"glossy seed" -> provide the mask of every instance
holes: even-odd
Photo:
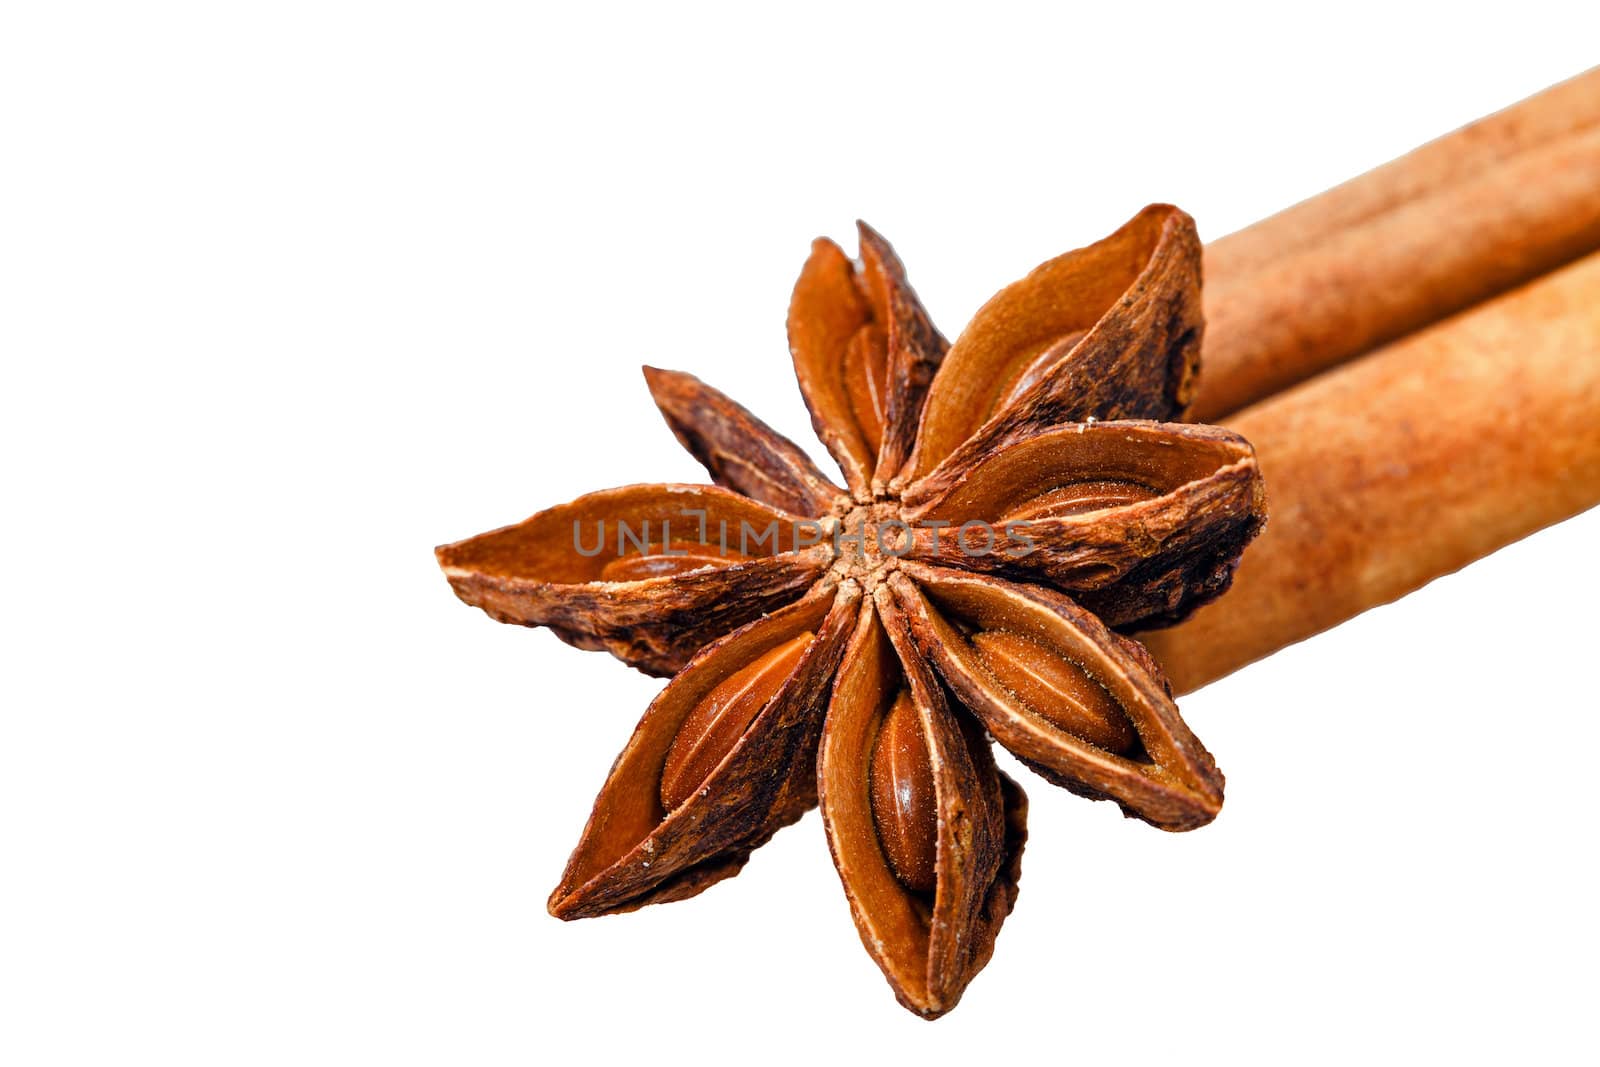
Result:
[[[1107,751],[1123,754],[1133,748],[1139,739],[1127,714],[1107,690],[1073,662],[1031,637],[1008,631],[991,630],[975,633],[969,639],[986,669],[1029,709],[1064,731]]]
[[[723,566],[742,561],[747,561],[750,557],[730,547],[725,552],[720,544],[675,540],[663,546],[653,545],[646,552],[625,554],[607,563],[601,570],[599,577],[602,581],[634,581],[685,573],[708,566]]]
[[[869,769],[870,794],[875,825],[885,855],[896,878],[909,889],[918,892],[933,892],[936,882],[937,830],[937,802],[930,756],[922,730],[921,719],[907,692],[902,691],[884,718],[875,741]]]
[[[1035,498],[1006,516],[1006,521],[1028,521],[1067,517],[1152,499],[1158,495],[1157,491],[1139,482],[1122,479],[1099,479],[1080,482],[1054,489]]]
[[[717,684],[684,720],[667,753],[660,784],[661,802],[667,812],[673,811],[693,795],[744,734],[746,729],[791,673],[815,635],[809,631],[771,649]]]
[[[843,356],[843,379],[851,410],[866,439],[872,453],[876,454],[880,447],[884,430],[887,378],[887,343],[881,328],[869,323],[858,330],[852,337]]]
[[[1003,391],[993,410],[1001,410],[1011,405],[1046,375],[1088,333],[1084,329],[1060,338],[1026,364],[1015,379]]]

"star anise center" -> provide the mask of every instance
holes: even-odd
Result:
[[[884,582],[910,548],[912,527],[897,499],[854,505],[839,518],[829,531],[835,555],[830,574],[839,580],[854,579],[868,595]]]

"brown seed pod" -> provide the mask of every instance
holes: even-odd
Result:
[[[1074,425],[1036,433],[974,463],[959,482],[915,511],[915,557],[942,565],[999,573],[1025,580],[1041,580],[1073,594],[1111,626],[1167,626],[1226,590],[1241,551],[1265,522],[1265,491],[1253,449],[1239,435],[1214,427],[1127,421]],[[985,519],[987,541],[975,545],[959,533],[962,523]]]
[[[964,728],[951,711],[936,680],[916,661],[902,662],[873,609],[863,610],[836,680],[819,753],[818,792],[831,851],[863,942],[905,1007],[931,1019],[951,1009],[989,956],[1000,925],[1015,903],[1026,803],[1019,789],[996,770],[982,733]],[[907,819],[892,811],[900,798],[879,799],[900,784],[909,785]],[[884,761],[897,758],[908,764],[893,770]]]
[[[1223,801],[1223,777],[1207,751],[1185,725],[1147,654],[1064,596],[1044,590],[907,562],[888,583],[911,638],[962,702],[979,717],[996,740],[1048,778],[1086,796],[1116,800],[1127,814],[1168,830],[1190,830],[1213,820]],[[1021,670],[1021,640],[1039,649],[1048,662],[1029,671]],[[1124,724],[1137,735],[1136,743],[1119,751],[1096,741],[1122,743]]]
[[[1040,428],[1090,419],[1176,419],[1193,396],[1203,329],[1199,281],[1201,247],[1191,218],[1171,205],[1151,205],[1106,239],[1046,262],[990,299],[955,340],[927,397],[922,425],[911,459],[895,483],[907,484],[903,499],[914,507],[947,490],[972,461]]]
[[[559,918],[570,919],[631,910],[652,903],[691,896],[740,870],[752,850],[815,803],[814,757],[830,678],[841,657],[862,597],[853,584],[837,589],[823,588],[790,607],[749,624],[702,650],[653,701],[609,774],[560,883],[549,899],[549,910]],[[696,745],[720,717],[703,715],[706,702],[731,695],[722,685],[739,676],[744,687],[754,682],[757,709],[741,731]],[[686,727],[690,732],[687,754],[673,755]]]
[[[709,472],[716,483],[785,512],[810,517],[826,515],[845,494],[801,450],[737,402],[689,374],[645,366],[644,375],[653,398],[677,439]]]
[[[438,560],[457,596],[503,622],[549,626],[562,640],[582,648],[606,650],[648,674],[674,673],[702,646],[766,612],[796,600],[821,577],[830,560],[826,545],[798,550],[796,518],[721,488],[685,485],[640,485],[596,492],[539,513],[521,523],[436,549]],[[667,541],[693,557],[666,556],[662,551]],[[699,563],[692,569],[678,570],[680,560]]]
[[[788,316],[788,335],[798,381],[820,438],[842,467],[849,488],[859,501],[870,499],[881,486],[881,477],[898,471],[910,454],[924,398],[948,346],[911,289],[902,263],[879,234],[860,223],[861,265],[859,272],[836,243],[818,239],[794,289]]]
[[[885,379],[883,389],[883,429],[876,459],[873,488],[874,496],[884,496],[884,483],[904,466],[914,446],[927,393],[949,347],[910,286],[904,265],[884,238],[864,222],[858,222],[864,288],[873,307],[875,319],[885,325]]]

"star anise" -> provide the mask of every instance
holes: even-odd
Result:
[[[952,346],[933,327],[889,244],[863,224],[859,266],[829,240],[817,240],[794,290],[787,327],[798,380],[820,437],[842,468],[848,491],[838,488],[794,445],[723,394],[685,374],[646,368],[650,390],[678,439],[709,471],[717,486],[640,485],[595,493],[437,552],[456,594],[502,621],[548,626],[566,641],[671,677],[617,759],[548,908],[563,919],[601,915],[691,896],[734,873],[777,830],[820,802],[830,848],[863,941],[907,1009],[932,1018],[950,1009],[987,958],[1015,899],[1027,799],[991,758],[991,736],[1047,779],[1169,831],[1207,824],[1222,805],[1223,775],[1179,716],[1158,666],[1126,631],[1174,622],[1226,589],[1240,553],[1264,522],[1263,488],[1250,444],[1227,430],[1162,421],[1180,417],[1194,388],[1201,332],[1199,244],[1188,215],[1153,205],[1106,240],[1047,262],[988,301]]]

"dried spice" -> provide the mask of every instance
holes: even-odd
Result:
[[[1195,388],[1200,335],[1199,246],[1190,218],[1170,206],[1151,206],[1106,240],[1048,262],[986,303],[952,346],[936,331],[887,241],[863,224],[859,264],[830,241],[818,240],[793,292],[788,328],[795,369],[818,434],[845,474],[839,488],[796,446],[721,393],[685,374],[647,368],[647,384],[678,440],[706,466],[717,486],[644,485],[592,494],[516,525],[437,550],[456,594],[502,621],[547,626],[578,647],[603,648],[644,671],[671,676],[613,766],[549,907],[561,919],[610,914],[692,895],[738,872],[752,851],[815,804],[820,806],[831,851],[864,944],[905,1007],[929,1019],[950,1010],[983,964],[1016,897],[1027,806],[1021,789],[994,766],[991,737],[1051,781],[1169,831],[1209,823],[1222,805],[1223,775],[1182,721],[1158,666],[1127,632],[1174,622],[1221,593],[1265,515],[1261,481],[1250,444],[1229,431],[1164,422],[1181,416]]]

